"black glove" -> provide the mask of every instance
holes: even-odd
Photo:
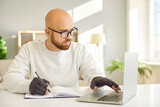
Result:
[[[29,90],[32,95],[37,94],[44,95],[47,89],[46,89],[48,85],[50,85],[49,81],[47,81],[47,80],[36,77],[34,77],[34,78],[31,82],[29,86]]]
[[[105,86],[103,85],[106,85],[112,88],[113,85],[116,89],[118,86],[114,81],[113,81],[109,79],[102,77],[94,77],[91,82],[91,83],[90,87],[94,90],[95,85],[96,86],[99,87]]]

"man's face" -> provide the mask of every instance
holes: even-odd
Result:
[[[71,16],[65,11],[61,9],[54,9],[52,10],[47,14],[45,19],[46,23],[46,28],[47,28],[46,32],[47,32],[49,38],[48,38],[50,42],[55,46],[53,47],[52,48],[53,51],[55,47],[56,48],[57,48],[61,50],[65,50],[69,49],[72,39],[71,35],[70,34],[67,36],[67,33],[66,35],[67,37],[65,38],[64,38],[65,36],[63,36],[61,37],[62,32],[66,31],[64,32],[68,33],[66,32],[70,32],[73,27],[74,26]]]
[[[67,38],[61,38],[61,34],[57,33],[52,31],[51,34],[51,43],[57,47],[58,49],[65,50],[69,49],[72,39],[71,35],[69,34]]]

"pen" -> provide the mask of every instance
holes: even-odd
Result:
[[[34,73],[36,74],[38,78],[40,78],[37,72]],[[49,89],[47,90],[50,92],[51,92]]]

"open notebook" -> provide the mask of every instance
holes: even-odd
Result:
[[[23,98],[28,99],[36,99],[51,98],[66,98],[79,97],[80,96],[79,92],[78,87],[67,87],[55,86],[51,88],[51,92],[46,95],[39,95],[37,94],[33,95],[29,94],[25,94],[25,97]]]

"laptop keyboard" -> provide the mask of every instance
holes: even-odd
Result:
[[[111,101],[118,102],[122,100],[122,94],[123,92],[122,91],[118,92],[120,93],[112,92],[98,99],[98,101]]]

